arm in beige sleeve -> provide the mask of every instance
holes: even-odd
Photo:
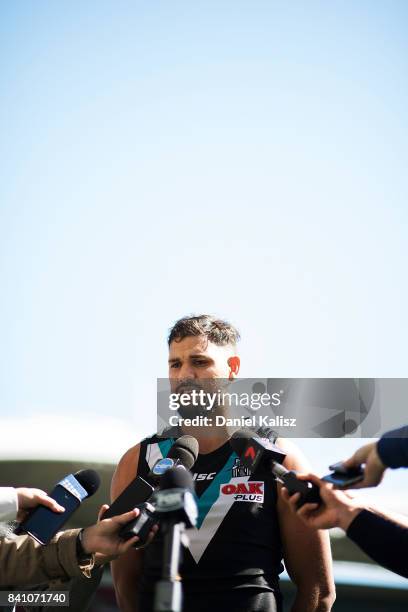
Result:
[[[79,528],[58,533],[47,546],[43,546],[27,535],[23,535],[12,538],[5,538],[0,540],[0,586],[25,586],[41,584],[57,578],[67,580],[72,577],[84,575],[78,563],[76,551],[76,542]]]

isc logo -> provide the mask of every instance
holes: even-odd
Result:
[[[216,474],[216,472],[211,472],[213,473],[205,473],[201,474],[195,473],[193,475],[193,480],[199,481],[208,480],[213,480]]]
[[[236,484],[230,483],[221,485],[221,489],[220,491],[221,495],[231,498],[231,495],[235,501],[239,501],[250,502],[263,503],[264,499],[264,482],[260,481],[254,482],[250,481]]]

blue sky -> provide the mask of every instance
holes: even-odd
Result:
[[[407,174],[408,47],[406,32],[408,9],[406,2],[154,2],[40,2],[3,3],[0,9],[0,288],[0,419],[9,423],[28,418],[116,421],[137,439],[155,429],[155,378],[166,375],[166,333],[176,318],[191,312],[211,312],[231,320],[242,330],[243,376],[335,376],[366,377],[407,376],[406,358],[408,297],[406,288],[408,179]]]

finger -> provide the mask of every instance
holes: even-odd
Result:
[[[158,530],[158,526],[156,525],[155,525],[150,532],[145,545],[148,546],[152,541]]]
[[[376,486],[381,482],[382,478],[378,478],[378,476],[372,476],[370,473],[366,473],[364,479],[347,487],[347,489],[356,489],[367,488]],[[367,472],[367,468],[366,471]]]
[[[149,533],[148,537],[144,543],[143,545],[137,546],[137,548],[138,550],[146,547],[149,545],[158,531],[159,530],[159,526],[158,525],[154,525]],[[137,539],[138,541],[139,539],[136,535]]]
[[[293,514],[296,514],[297,510],[297,504],[301,497],[300,493],[296,493],[289,497],[288,504],[290,509]]]
[[[124,542],[121,542],[118,547],[118,554],[122,554],[126,552],[135,544],[139,541],[139,536],[135,536]]]
[[[367,458],[365,467],[364,472],[364,478],[360,481],[356,483],[351,487],[346,487],[356,489],[376,486],[380,483],[383,478],[385,469],[379,462],[376,462],[374,453],[372,451]]]
[[[101,521],[103,516],[108,509],[109,509],[109,505],[107,504],[103,504],[100,509],[98,515],[97,521],[99,522]]]
[[[296,473],[296,478],[300,480],[310,480],[311,477],[314,476],[312,473],[308,473],[304,472],[305,473]]]
[[[50,497],[44,492],[43,491],[34,497],[39,504],[41,504],[55,512],[62,513],[60,512],[65,512],[65,508],[62,506],[55,500]]]
[[[359,466],[364,463],[365,463],[369,453],[372,447],[372,443],[364,445],[360,448],[347,460],[343,461],[343,465],[347,468]]]
[[[367,462],[364,472],[364,480],[365,480],[371,483],[371,486],[375,486],[380,483],[384,475],[385,467],[381,467],[375,464],[374,460],[370,457]]]
[[[345,468],[349,468],[354,467],[357,465],[359,465],[356,460],[356,456],[355,458],[356,453],[354,454],[346,460],[343,461],[342,464]]]
[[[289,503],[290,498],[289,493],[286,487],[281,487],[281,495],[285,502]]]
[[[298,509],[297,514],[300,518],[304,518],[319,508],[319,504],[315,503],[306,503]]]
[[[372,486],[367,480],[366,478],[361,481],[348,485],[347,484],[347,489],[343,489],[346,495],[347,494],[348,495],[349,494],[345,492],[348,491],[351,489],[356,489],[365,488],[371,486]],[[350,497],[352,497],[351,494]]]
[[[300,500],[301,496],[300,492],[297,492],[289,496],[289,500],[290,505],[294,506]],[[287,494],[289,495],[289,493]]]
[[[130,511],[120,515],[113,517],[112,516],[112,521],[119,525],[123,525],[129,522],[135,518],[140,514],[140,510],[139,508],[135,508]]]
[[[363,476],[363,479],[358,482],[352,484],[348,486],[347,485],[347,489],[355,489],[367,487],[371,486],[370,479],[365,472]]]

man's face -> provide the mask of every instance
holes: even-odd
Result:
[[[189,336],[179,341],[175,340],[171,344],[169,350],[169,375],[171,391],[177,393],[189,392],[192,388],[199,388],[206,385],[204,380],[219,379],[226,379],[231,380],[238,374],[240,361],[232,346],[219,346],[211,342],[204,336]]]

